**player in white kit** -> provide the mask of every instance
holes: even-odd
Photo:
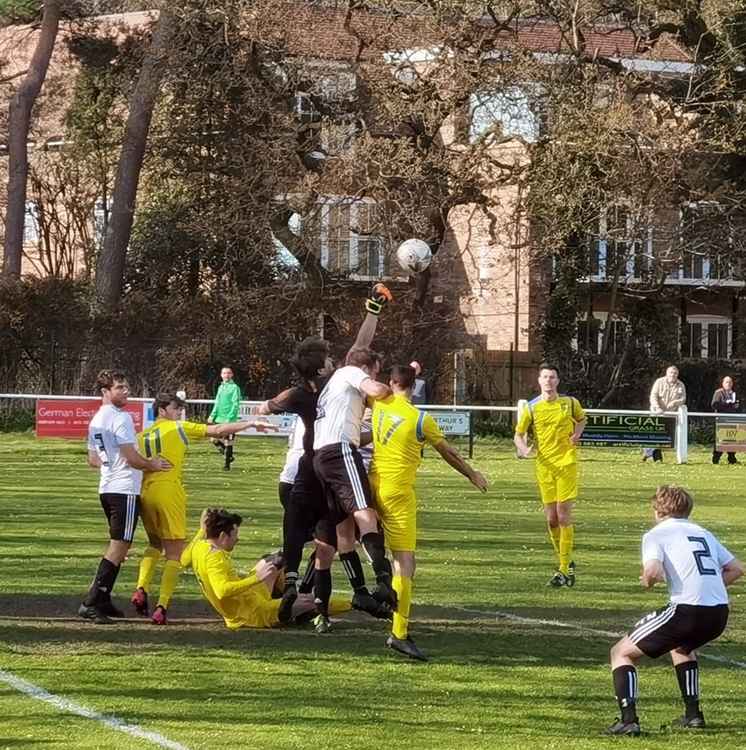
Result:
[[[130,392],[125,374],[104,370],[97,375],[96,390],[102,397],[102,404],[90,422],[88,432],[88,465],[100,469],[99,498],[108,522],[110,541],[87,595],[77,612],[83,618],[101,624],[111,622],[110,617],[123,617],[123,613],[111,602],[111,593],[122,563],[132,543],[139,516],[140,491],[143,471],[162,471],[171,468],[170,462],[158,457],[147,459],[138,452],[134,425],[131,415],[124,410]]]
[[[717,638],[725,629],[728,617],[728,596],[726,587],[743,575],[743,565],[718,540],[711,532],[688,520],[693,507],[693,499],[686,490],[675,486],[660,486],[652,501],[656,526],[643,536],[641,586],[651,588],[658,582],[666,582],[670,597],[668,605],[642,618],[630,633],[617,642],[611,649],[611,666],[615,692],[622,716],[605,731],[612,735],[640,735],[640,726],[636,710],[637,696],[637,674],[635,665],[643,655],[654,659],[670,652],[685,708],[685,714],[674,722],[675,726],[690,729],[704,728],[705,723],[699,704],[699,674],[696,649]]]

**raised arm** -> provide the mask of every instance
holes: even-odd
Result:
[[[379,282],[374,285],[365,303],[365,308],[367,312],[366,316],[359,330],[355,341],[352,348],[370,348],[376,331],[378,318],[385,305],[394,300],[390,291],[384,284]]]
[[[471,467],[461,456],[456,449],[452,446],[444,439],[434,446],[435,449],[447,463],[464,476],[468,478],[470,482],[482,492],[486,492],[488,485],[487,481],[483,475]]]

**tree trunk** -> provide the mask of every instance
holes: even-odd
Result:
[[[3,273],[10,277],[20,277],[26,208],[28,165],[28,138],[32,110],[45,79],[56,41],[61,11],[59,0],[45,0],[40,35],[30,63],[29,70],[9,104],[8,133],[8,177],[3,269]]]
[[[136,86],[132,94],[112,196],[112,207],[102,249],[96,266],[96,295],[100,306],[109,309],[115,308],[121,299],[127,249],[132,229],[139,178],[144,157],[152,115],[165,66],[166,56],[176,24],[175,16],[169,10],[162,10],[149,47],[145,55]]]

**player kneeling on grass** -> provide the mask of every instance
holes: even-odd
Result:
[[[200,530],[182,555],[181,562],[185,567],[191,565],[204,595],[216,611],[224,618],[226,626],[230,629],[245,627],[260,628],[270,628],[281,624],[278,615],[281,599],[271,597],[284,563],[280,554],[270,555],[258,561],[248,576],[242,577],[235,571],[230,554],[239,540],[239,528],[242,522],[242,516],[223,509],[207,509],[202,513]],[[293,605],[292,618],[298,623],[304,616],[315,612],[314,597],[310,594],[300,594]],[[330,603],[330,610],[334,615],[351,609],[350,601],[333,599]]]
[[[137,585],[130,601],[140,616],[148,616],[148,591],[162,552],[166,559],[160,583],[158,603],[151,617],[153,624],[166,625],[167,611],[180,574],[180,558],[186,543],[186,524],[187,498],[183,482],[183,468],[190,439],[211,438],[220,439],[252,427],[260,431],[272,427],[252,420],[208,425],[181,420],[186,404],[178,395],[170,393],[157,395],[153,406],[155,422],[138,435],[140,451],[146,456],[166,459],[170,465],[169,470],[145,475],[141,493],[141,514],[149,542],[140,564]]]
[[[699,676],[696,649],[717,638],[725,629],[729,613],[726,587],[743,575],[743,566],[718,540],[712,533],[688,520],[693,507],[693,499],[685,489],[673,486],[661,486],[656,491],[652,503],[656,526],[642,537],[643,570],[640,580],[643,587],[651,588],[658,582],[667,582],[671,600],[667,606],[646,616],[637,623],[634,630],[615,644],[610,651],[614,689],[622,713],[621,718],[606,730],[610,735],[639,735],[640,727],[636,711],[637,693],[637,675],[635,665],[644,654],[654,659],[670,652],[685,707],[685,714],[674,722],[674,726],[690,729],[704,728],[705,722],[699,706]]]
[[[374,450],[370,476],[375,508],[383,528],[386,547],[391,550],[394,560],[393,588],[396,593],[398,605],[393,616],[392,632],[386,643],[388,647],[413,659],[425,661],[425,657],[409,636],[408,630],[412,593],[412,581],[415,570],[415,554],[417,531],[417,501],[414,490],[417,471],[425,444],[432,446],[447,463],[463,475],[483,493],[488,488],[486,479],[469,465],[445,439],[435,421],[430,415],[414,407],[411,402],[412,389],[415,381],[415,369],[406,365],[397,365],[392,368],[389,383],[393,395],[374,401],[372,416]]]

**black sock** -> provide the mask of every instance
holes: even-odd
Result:
[[[685,705],[686,717],[691,718],[700,714],[699,697],[699,679],[698,662],[695,660],[678,664],[675,667],[676,674],[683,701]]]
[[[361,561],[356,549],[349,552],[340,554],[340,560],[353,590],[355,592],[363,590],[366,586],[365,577]]]
[[[307,567],[299,587],[299,593],[310,593],[314,585],[315,575],[315,560],[316,558],[315,551],[312,552],[308,559]]]
[[[612,675],[615,693],[622,715],[621,720],[626,723],[638,721],[636,712],[637,690],[637,673],[635,667],[626,665],[617,668],[612,671]]]
[[[225,454],[225,468],[229,468],[233,460],[233,445],[226,445]]]
[[[100,602],[110,598],[120,567],[103,557],[99,564],[97,572],[86,597],[83,602],[85,606],[94,606]]]
[[[285,588],[286,590],[291,587],[297,587],[298,572],[294,572],[286,571],[285,578]]]
[[[302,561],[303,551],[308,535],[308,524],[302,511],[292,499],[285,510],[283,521],[283,553],[286,563],[286,575],[293,572],[296,577]]]
[[[377,532],[370,532],[361,537],[361,542],[369,556],[377,578],[390,578],[392,574],[391,566],[385,555],[385,551],[384,538],[382,534]]]
[[[332,584],[331,569],[320,570],[316,568],[315,573],[314,591],[315,593],[315,602],[318,612],[327,618],[329,614],[329,601],[331,596]]]

